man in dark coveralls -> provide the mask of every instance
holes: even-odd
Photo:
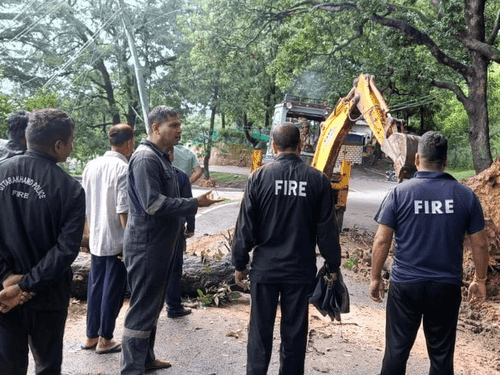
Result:
[[[232,250],[236,284],[245,287],[244,272],[249,261],[249,252],[253,250],[253,258],[250,272],[252,301],[247,351],[247,375],[262,375],[267,373],[272,351],[273,330],[278,300],[281,307],[281,326],[280,375],[303,375],[308,326],[308,305],[316,274],[316,243],[332,271],[337,272],[340,265],[340,246],[334,216],[332,192],[328,178],[321,172],[305,164],[301,159],[300,131],[294,123],[281,123],[273,129],[271,146],[277,157],[275,161],[265,165],[251,174],[248,181],[237,222]]]
[[[374,301],[381,302],[384,296],[384,283],[380,275],[395,234],[396,244],[387,303],[386,344],[381,375],[402,375],[406,373],[406,364],[421,323],[425,334],[430,361],[430,375],[452,375],[457,322],[461,298],[463,244],[465,232],[470,234],[473,261],[475,266],[475,277],[469,288],[469,299],[482,301],[486,295],[485,283],[489,256],[484,231],[484,220],[481,205],[473,191],[458,182],[450,175],[443,172],[447,162],[447,139],[431,130],[420,138],[415,161],[417,172],[413,178],[397,186],[388,193],[374,218],[379,224],[373,244],[372,277],[369,294]]]
[[[81,185],[58,166],[57,162],[65,162],[73,149],[74,122],[65,112],[52,109],[31,112],[26,134],[28,149],[26,153],[0,162],[0,280],[3,288],[0,293],[0,375],[27,374],[29,345],[33,354],[37,374],[61,374],[63,336],[70,296],[72,274],[70,266],[78,254],[85,220],[85,194]]]
[[[11,157],[17,155],[22,154],[26,152],[26,144],[25,131],[28,124],[28,111],[20,110],[15,112],[9,117],[8,126],[8,142],[1,146],[0,147],[0,161]]]
[[[182,218],[196,213],[198,208],[208,206],[222,200],[213,200],[208,197],[211,191],[196,198],[181,198],[176,173],[165,151],[178,143],[181,137],[181,123],[178,112],[160,105],[148,114],[148,135],[133,154],[129,164],[128,189],[130,202],[129,207],[129,216],[124,238],[124,259],[131,291],[130,306],[126,314],[122,343],[122,374],[138,375],[151,370],[171,367],[170,362],[154,358],[154,346],[157,322],[164,300],[167,281],[173,266],[176,243],[180,234]]]

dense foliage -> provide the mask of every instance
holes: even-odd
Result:
[[[416,132],[437,128],[449,135],[457,156],[455,164],[483,169],[500,150],[499,117],[498,101],[500,51],[498,38],[500,7],[497,2],[481,0],[397,0],[389,4],[375,0],[357,0],[350,3],[328,4],[311,1],[271,0],[45,0],[4,0],[0,6],[0,64],[2,71],[0,102],[0,137],[5,137],[7,115],[12,111],[53,105],[65,110],[75,119],[77,126],[74,157],[84,161],[107,150],[106,129],[113,123],[126,122],[136,127],[138,140],[144,137],[144,111],[161,104],[179,109],[183,120],[184,143],[200,143],[208,150],[211,146],[213,132],[230,135],[228,141],[244,141],[242,129],[270,128],[274,107],[287,92],[301,96],[329,100],[332,105],[349,92],[353,81],[361,72],[376,75],[378,85],[397,117],[406,119],[410,129]],[[463,158],[465,149],[470,158]]]

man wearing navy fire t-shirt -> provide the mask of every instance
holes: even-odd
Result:
[[[461,301],[463,246],[465,232],[470,235],[475,272],[474,280],[469,287],[469,300],[483,300],[487,294],[485,286],[488,258],[488,253],[484,231],[484,218],[480,202],[472,191],[458,182],[450,175],[443,172],[447,162],[447,139],[432,131],[421,136],[415,161],[417,172],[413,178],[397,186],[387,194],[374,219],[379,223],[373,247],[372,274],[370,293],[372,299],[381,303],[384,296],[384,283],[380,275],[394,235],[396,243],[387,304],[386,335],[386,345],[381,375],[396,375],[405,374],[407,360],[422,320],[431,364],[429,375],[453,375],[453,359],[459,308]]]

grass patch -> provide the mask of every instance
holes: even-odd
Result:
[[[460,170],[446,169],[445,172],[446,172],[453,176],[458,181],[469,178],[475,175],[475,170]]]
[[[224,183],[236,181],[246,181],[249,177],[245,175],[234,174],[219,172],[210,172],[210,177],[216,180],[221,183]]]

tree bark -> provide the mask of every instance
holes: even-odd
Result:
[[[225,284],[234,284],[234,268],[231,263],[231,254],[229,253],[219,260],[215,259],[202,260],[199,256],[188,254],[184,254],[184,258],[183,273],[181,279],[181,292],[183,296],[188,295],[192,297],[196,297],[198,288],[205,292],[209,287]],[[73,278],[71,292],[71,296],[80,300],[87,300],[88,280],[91,263],[91,253],[80,252],[78,256],[71,266],[73,273]]]
[[[103,78],[104,83],[103,87],[106,93],[108,103],[111,111],[113,124],[117,124],[121,122],[119,113],[114,95],[114,91],[110,77],[106,67],[103,60],[99,59],[95,65],[96,69],[100,72]]]
[[[215,86],[214,94],[213,99],[211,111],[210,125],[207,143],[204,160],[204,174],[206,179],[209,179],[210,175],[209,168],[209,163],[212,145],[213,143],[212,135],[213,135],[215,123],[216,107],[218,96],[219,87]]]
[[[472,64],[474,68],[473,72],[469,78],[469,95],[465,104],[465,108],[468,114],[469,120],[469,138],[471,146],[473,159],[474,169],[478,173],[488,168],[492,163],[492,157],[489,139],[489,124],[487,102],[487,68],[488,64],[485,58],[478,54],[474,54],[473,60],[477,60]]]

